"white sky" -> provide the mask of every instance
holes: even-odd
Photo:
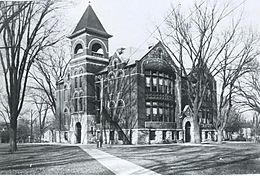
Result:
[[[128,0],[91,0],[91,5],[107,32],[114,36],[109,40],[110,54],[111,56],[117,48],[130,46],[137,47],[145,48],[149,45],[155,42],[155,35],[143,44],[143,43],[155,29],[156,25],[160,24],[169,13],[171,4],[176,7],[179,3],[182,8],[189,10],[195,1],[189,0]],[[245,0],[245,3],[239,7],[239,11],[243,10],[243,18],[242,24],[246,26],[251,26],[254,28],[259,29],[260,23],[259,17],[260,17],[260,0]],[[72,31],[83,14],[89,3],[89,0],[78,0],[73,2],[73,5],[69,8],[65,10],[65,18],[69,25],[70,31]],[[233,0],[234,8],[244,0]],[[217,0],[218,4],[224,2],[232,0]]]

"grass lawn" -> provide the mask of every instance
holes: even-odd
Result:
[[[43,144],[45,145],[32,145],[30,144],[18,145],[18,151],[14,154],[8,153],[8,144],[0,144],[0,175],[14,175],[18,174],[27,175],[35,175],[39,174],[42,175],[48,174],[46,175],[78,175],[82,174],[87,175],[112,175],[113,173],[107,169],[94,159],[92,158],[78,146],[51,145]]]
[[[102,150],[111,154],[127,160],[144,167],[152,170],[158,173],[166,175],[169,174],[173,175],[178,174],[178,175],[187,174],[187,175],[194,174],[198,175],[205,174],[209,175],[214,174],[260,174],[260,144],[240,143],[231,143],[233,144],[213,145],[215,146],[206,145],[202,146],[172,145],[149,146],[149,147],[142,146],[136,147],[122,147],[112,146],[112,148],[106,148],[102,149]]]

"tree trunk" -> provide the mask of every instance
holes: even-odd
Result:
[[[16,142],[17,136],[17,120],[13,119],[15,117],[11,117],[11,119],[9,131],[9,137],[10,135],[9,144],[10,144],[9,149],[10,152],[13,153],[16,151],[17,151],[17,140]]]
[[[222,136],[223,138],[222,134],[223,130],[222,129],[218,129],[217,132],[218,132],[217,136],[217,140],[219,144],[222,144],[222,139],[223,141]]]
[[[193,129],[194,131],[193,130],[194,134],[193,137],[190,137],[194,139],[190,142],[195,143],[201,143],[200,134],[200,127],[198,121],[198,114],[194,113],[193,123],[194,127]]]

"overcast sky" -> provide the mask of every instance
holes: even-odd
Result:
[[[142,44],[141,48],[145,48],[149,45],[155,42],[155,35],[149,38],[148,42],[143,43],[155,29],[156,25],[160,24],[169,13],[171,5],[175,6],[179,5],[188,11],[191,7],[194,1],[190,0],[183,0],[179,1],[175,0],[109,0],[91,0],[90,3],[97,15],[107,32],[114,36],[109,40],[110,56],[117,48],[124,47],[130,47],[128,46],[138,47]],[[251,26],[256,29],[260,29],[260,0],[232,0],[234,8],[243,2],[245,2],[240,6],[239,11],[243,11],[243,18],[242,25]],[[66,20],[69,24],[70,32],[74,29],[77,23],[89,4],[89,0],[76,0],[70,8],[66,9]],[[227,1],[229,0],[218,0],[217,2]]]

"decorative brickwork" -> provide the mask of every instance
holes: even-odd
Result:
[[[101,139],[104,143],[117,144],[147,144],[158,143],[189,142],[193,132],[193,123],[191,117],[184,113],[185,107],[189,105],[185,90],[185,78],[180,77],[176,69],[175,64],[167,51],[160,42],[148,49],[144,50],[133,48],[119,48],[109,59],[108,54],[108,40],[111,36],[105,30],[95,14],[92,8],[89,6],[80,21],[70,38],[72,47],[71,54],[72,60],[63,79],[57,85],[57,110],[59,119],[59,123],[62,127],[60,142],[77,143],[93,143]],[[200,116],[202,141],[215,139],[212,128],[212,119],[215,114],[216,93],[214,77],[203,104]],[[89,22],[94,19],[96,20],[97,28],[90,31]]]

